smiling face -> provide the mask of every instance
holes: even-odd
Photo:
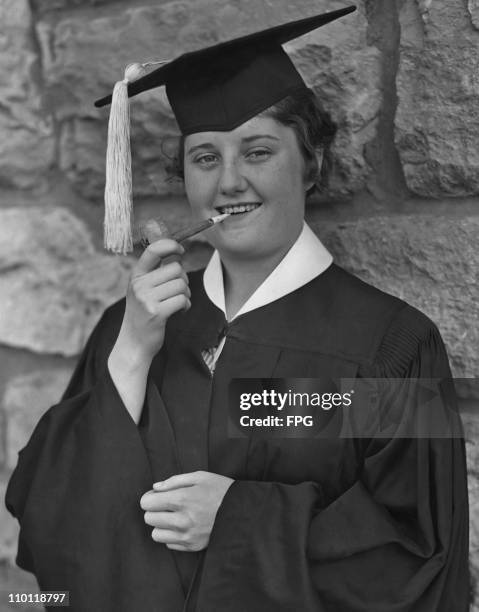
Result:
[[[232,215],[208,231],[209,241],[222,255],[252,259],[283,254],[292,246],[302,229],[306,190],[312,185],[305,180],[305,165],[294,131],[271,118],[256,116],[230,132],[202,132],[186,136],[184,150],[184,174],[186,191],[194,216],[198,219],[205,219],[225,211],[246,211]]]

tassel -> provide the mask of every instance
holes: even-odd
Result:
[[[113,90],[108,129],[108,139],[106,161],[105,205],[104,232],[104,247],[116,253],[125,254],[133,250],[132,229],[132,180],[130,134],[130,118],[128,92],[128,83],[141,77],[145,72],[144,65],[136,63],[127,66],[123,80],[116,83]]]

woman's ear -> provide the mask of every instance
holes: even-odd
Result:
[[[319,174],[321,171],[324,155],[324,149],[321,147],[319,147],[315,149],[315,155],[317,164],[318,172]]]
[[[305,174],[305,182],[306,192],[308,193],[315,187],[321,172],[322,163],[323,163],[324,150],[321,146],[315,149],[314,154],[308,162],[307,162]]]

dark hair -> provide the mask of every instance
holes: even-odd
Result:
[[[261,112],[259,116],[269,117],[288,127],[292,128],[296,135],[306,166],[306,180],[314,182],[314,186],[308,190],[308,195],[317,189],[326,186],[328,172],[331,165],[330,147],[336,133],[336,126],[311,89],[302,88],[293,93]],[[168,173],[175,178],[184,179],[184,137],[181,135],[177,152],[174,157],[169,157],[170,163],[167,168]],[[323,160],[321,168],[318,167],[316,152],[320,148],[323,153]]]
[[[259,115],[273,118],[280,123],[293,129],[296,135],[306,166],[306,180],[314,182],[314,186],[308,191],[308,195],[317,189],[326,186],[328,171],[331,165],[331,157],[330,148],[337,130],[337,126],[323,107],[319,100],[311,89],[303,88],[284,98],[264,111]],[[323,152],[323,159],[321,168],[318,167],[316,153],[319,148]]]

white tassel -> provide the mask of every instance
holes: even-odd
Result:
[[[132,180],[130,134],[130,116],[127,84],[145,74],[144,66],[140,64],[130,64],[125,71],[125,78],[115,84],[112,98],[108,129],[108,139],[106,161],[105,205],[104,232],[104,247],[116,253],[125,254],[133,250],[132,229]]]

